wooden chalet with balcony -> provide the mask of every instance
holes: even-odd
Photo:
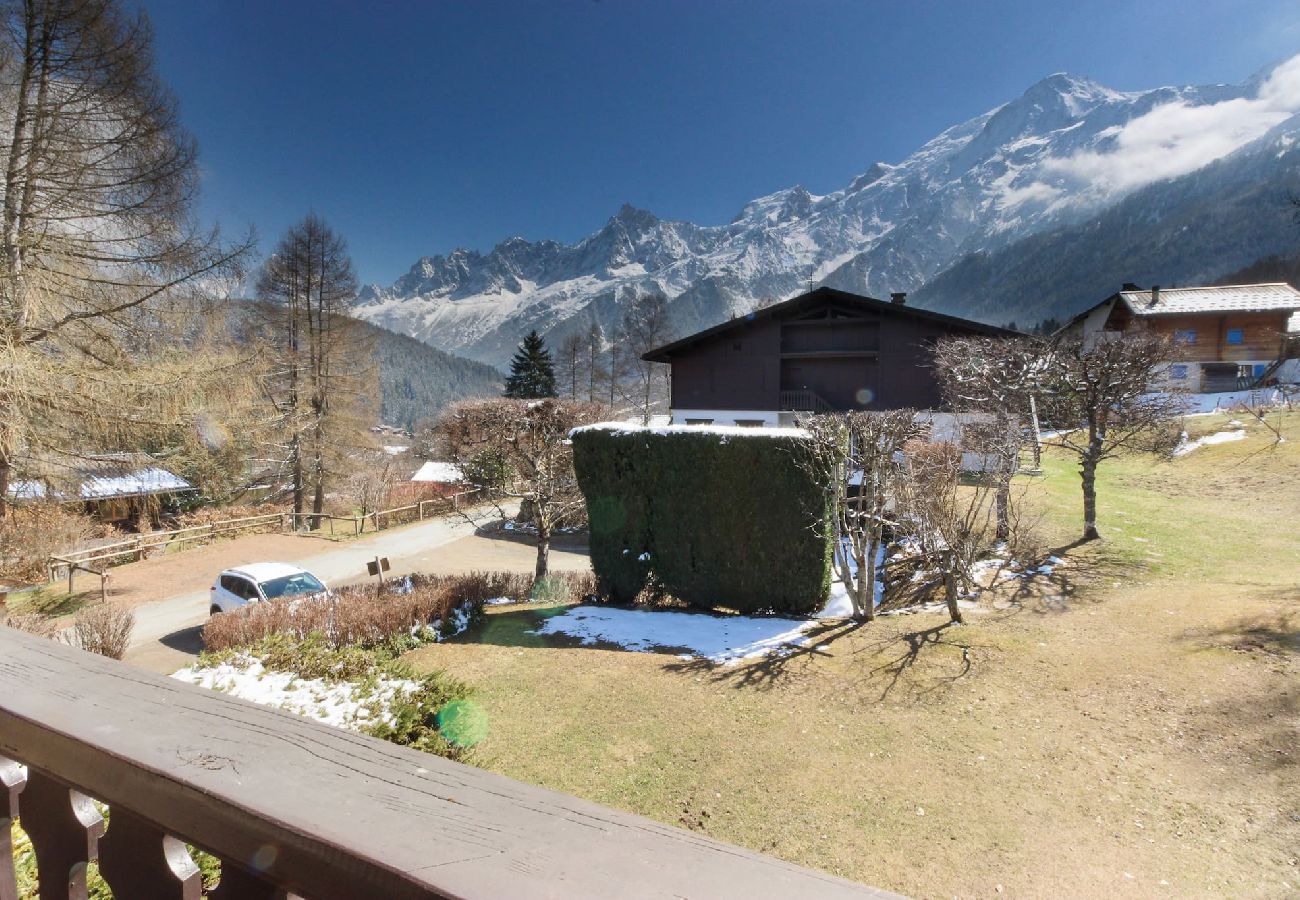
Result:
[[[1004,329],[908,306],[905,293],[895,293],[888,302],[824,287],[726,322],[646,353],[643,360],[671,365],[671,411],[673,424],[714,424],[772,426],[792,422],[797,413],[843,411],[858,409],[934,408],[940,405],[940,390],[932,369],[931,349],[936,341],[947,336],[975,334],[1012,334]]]
[[[1078,334],[1091,341],[1108,334],[1120,334],[1142,328],[1170,337],[1175,345],[1174,358],[1165,370],[1170,384],[1195,392],[1217,392],[1247,389],[1300,378],[1296,360],[1300,346],[1300,291],[1285,283],[1143,289],[1131,284],[1071,319],[1060,332]]]

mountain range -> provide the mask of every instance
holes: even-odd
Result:
[[[1114,291],[1124,281],[1172,284],[1211,280],[1266,256],[1290,252],[1300,240],[1288,197],[1300,193],[1300,63],[1299,55],[1236,85],[1185,86],[1124,93],[1063,72],[1041,80],[1014,100],[945,130],[896,165],[877,161],[840,190],[819,196],[798,185],[751,201],[726,225],[667,221],[626,204],[596,232],[575,244],[512,237],[485,253],[465,249],[421,259],[391,286],[366,285],[356,299],[356,316],[448,351],[501,366],[527,331],[536,327],[553,342],[594,322],[611,332],[629,300],[650,291],[666,295],[674,331],[682,335],[821,284],[875,296],[906,290],[918,305],[994,323],[1062,318]]]

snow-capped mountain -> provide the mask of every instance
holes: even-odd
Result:
[[[819,283],[877,296],[919,288],[971,253],[994,253],[1035,234],[1085,223],[1138,191],[1183,178],[1218,160],[1245,154],[1264,141],[1283,145],[1300,133],[1300,55],[1241,84],[1120,92],[1066,73],[1046,77],[1013,101],[946,130],[897,165],[876,162],[841,190],[818,197],[799,185],[752,201],[729,224],[705,226],[660,220],[650,212],[625,206],[598,231],[575,245],[511,238],[484,254],[469,249],[422,259],[390,287],[366,286],[357,299],[356,315],[446,349],[497,364],[507,359],[522,335],[533,327],[555,338],[597,322],[610,329],[628,299],[649,291],[666,294],[678,333],[699,329],[751,308],[756,300],[787,297]]]

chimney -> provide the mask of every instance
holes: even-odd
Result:
[[[891,295],[891,303],[899,305],[904,305],[906,302],[907,292],[893,292]]]
[[[1160,285],[1153,285],[1151,292],[1151,298],[1149,308],[1155,308],[1159,301],[1160,289]]]

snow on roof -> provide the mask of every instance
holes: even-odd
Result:
[[[185,479],[153,462],[145,453],[117,453],[88,456],[56,455],[28,461],[27,472],[36,476],[17,480],[10,484],[8,492],[12,498],[29,500],[50,497],[61,501],[74,500],[90,501],[193,490],[193,485]]]
[[[1259,284],[1159,289],[1157,302],[1152,306],[1152,290],[1128,290],[1120,292],[1120,296],[1134,314],[1139,316],[1184,313],[1249,312],[1300,310],[1300,292],[1286,283]]]
[[[808,431],[794,427],[759,427],[712,425],[656,425],[646,426],[631,424],[624,422],[604,422],[575,428],[570,432],[570,436],[584,431],[609,431],[621,434],[652,433],[661,435],[678,434],[712,434],[729,437],[808,437]]]
[[[242,565],[230,568],[226,571],[245,575],[256,581],[260,582],[305,572],[303,568],[295,565],[282,562],[263,562]]]
[[[453,463],[448,462],[426,461],[416,473],[411,478],[412,482],[454,483],[462,481],[464,477],[460,467]]]
[[[389,455],[399,455],[409,450],[410,448],[404,445],[383,445],[382,450]]]
[[[164,493],[189,490],[193,487],[188,481],[161,467],[149,467],[125,474],[114,476],[103,476],[91,475],[81,482],[79,492],[81,499],[101,499],[145,494]]]

